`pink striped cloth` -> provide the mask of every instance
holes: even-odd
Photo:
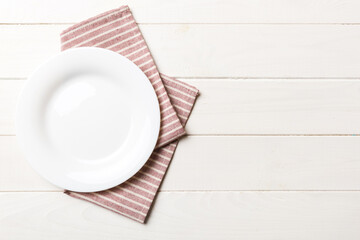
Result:
[[[112,10],[99,15],[74,25],[61,33],[61,50],[77,47],[96,47],[105,48],[116,52],[126,57],[137,65],[147,75],[155,90],[159,100],[161,115],[161,127],[157,147],[161,147],[185,134],[185,131],[181,123],[179,118],[184,117],[181,115],[177,115],[162,82],[157,68],[144,39],[138,27],[128,6],[124,6],[117,9]],[[188,106],[183,110],[189,110]]]
[[[139,222],[144,223],[151,206],[171,160],[174,154],[178,142],[178,138],[185,134],[184,127],[189,117],[199,91],[194,87],[170,77],[164,75],[159,73],[143,37],[128,7],[124,6],[104,13],[77,24],[67,29],[61,33],[61,49],[64,50],[75,47],[92,46],[106,48],[115,51],[129,59],[142,69],[152,84],[158,97],[161,113],[161,128],[158,141],[156,148],[147,162],[141,170],[127,181],[114,188],[100,192],[88,193],[81,193],[66,191],[64,192],[73,197],[85,200],[130,218]]]

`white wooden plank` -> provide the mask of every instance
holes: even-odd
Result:
[[[24,84],[24,81],[1,81],[0,79],[0,133],[3,134],[13,134],[15,133],[14,120],[17,100],[21,90]]]
[[[162,191],[187,190],[360,190],[360,137],[211,137],[205,136],[197,137],[186,137],[181,141],[161,189]],[[17,146],[15,137],[3,136],[0,140],[0,191],[62,191],[48,183],[36,174],[27,163]]]
[[[105,1],[91,0],[79,0],[75,1],[67,0],[59,1],[37,0],[12,0],[12,1],[0,1],[0,22],[11,23],[71,23],[80,21],[100,13],[120,6],[125,4],[129,4],[138,22],[144,23],[192,23],[196,22],[217,23],[349,23],[360,22],[360,18],[358,12],[360,5],[359,1],[353,0],[334,0],[330,1],[322,0],[273,0],[270,2],[266,0],[198,0],[194,1],[188,0],[174,0],[170,1],[162,0],[134,0],[130,1],[124,0],[109,0]]]
[[[360,80],[333,80],[283,79],[271,80],[267,79],[227,80],[214,80],[190,80],[186,81],[200,89],[200,96],[187,126],[187,133],[192,134],[358,134],[360,126]]]
[[[15,137],[8,136],[4,136],[0,138],[0,190],[6,190],[15,191],[22,190],[26,191],[31,190],[41,191],[45,190],[56,191],[62,191],[56,187],[49,183],[41,177],[33,170],[25,159],[16,141]]]
[[[189,137],[181,141],[176,154],[163,185],[161,189],[168,190],[360,190],[360,137],[235,137],[213,137],[203,136],[201,137]]]
[[[201,94],[195,106],[194,110],[186,128],[188,134],[240,134],[244,135],[253,134],[358,134],[360,126],[360,97],[359,93],[360,85],[360,80],[303,80],[292,80],[282,79],[274,80],[264,79],[260,80],[211,79],[194,80],[182,79],[200,89]],[[16,100],[25,81],[21,80],[1,80],[0,85],[0,135],[8,135],[15,134],[14,124]]]
[[[360,25],[255,25],[247,25],[169,24],[151,25],[141,25],[142,32],[161,71],[172,76],[183,77],[209,77],[294,78],[349,78],[360,77],[360,47],[358,43],[360,39]],[[59,32],[69,25],[1,25],[0,64],[0,78],[7,78],[25,77],[47,58],[59,52]]]
[[[337,240],[341,238],[349,240],[358,240],[360,229],[357,224],[360,220],[360,192],[223,192],[219,193],[204,192],[200,193],[163,193],[159,194],[148,223],[143,225],[89,203],[74,199],[61,193],[0,193],[0,233],[6,240],[19,239],[126,239],[246,239],[252,240],[269,239],[282,239],[305,240],[315,238],[321,240]]]

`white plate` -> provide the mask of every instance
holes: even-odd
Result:
[[[16,118],[17,137],[27,159],[35,170],[50,182],[64,189],[81,192],[90,192],[104,190],[115,186],[127,180],[139,170],[146,162],[154,148],[158,137],[160,125],[160,114],[158,101],[154,90],[148,79],[138,67],[126,58],[114,52],[105,49],[85,47],[65,51],[57,55],[39,67],[27,81],[19,100]]]

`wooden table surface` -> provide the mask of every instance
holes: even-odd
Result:
[[[0,5],[0,239],[209,239],[278,239],[360,240],[360,83],[360,1],[354,0],[164,0],[103,1],[95,0],[1,0]],[[59,32],[74,23],[123,4],[129,4],[161,72],[178,78],[198,87],[201,93],[187,127],[188,136],[181,141],[147,223],[143,225],[104,209],[64,195],[61,190],[46,182],[29,167],[17,145],[14,127],[14,115],[17,98],[30,72],[44,60],[60,51]]]

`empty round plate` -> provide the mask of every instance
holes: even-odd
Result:
[[[156,144],[160,126],[160,117],[159,104],[154,89],[145,74],[133,63],[126,58],[114,52],[99,48],[85,47],[65,51],[57,55],[42,65],[29,77],[21,94],[18,105],[16,117],[16,126],[18,141],[25,154],[26,158],[37,172],[53,184],[65,189],[81,192],[90,192],[104,190],[115,186],[127,180],[139,170],[148,159]]]

